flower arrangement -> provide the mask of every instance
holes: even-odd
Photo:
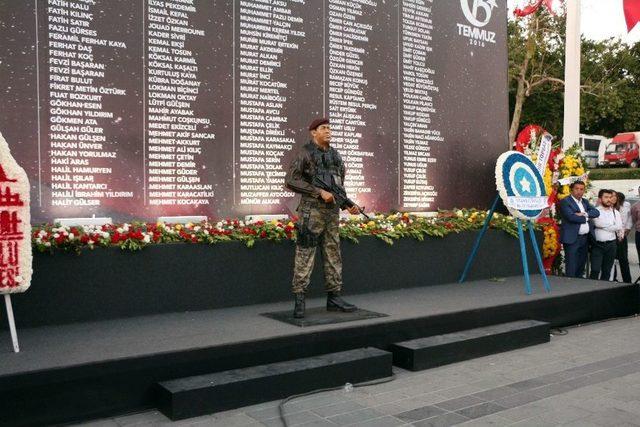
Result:
[[[561,251],[560,236],[560,230],[557,221],[551,217],[545,217],[538,220],[538,224],[542,225],[544,234],[543,253],[543,264],[546,272],[551,273],[558,257],[559,257]]]
[[[559,201],[568,196],[569,196],[570,192],[569,184],[562,184],[561,181],[562,180],[574,177],[582,177],[586,172],[583,160],[581,154],[581,148],[577,145],[575,145],[565,151],[563,159],[559,164],[559,187],[557,191],[557,197]]]
[[[124,250],[136,251],[153,244],[169,243],[214,244],[233,241],[239,241],[250,247],[261,240],[277,242],[296,239],[296,216],[285,220],[245,222],[238,219],[226,219],[215,223],[211,222],[176,224],[137,222],[97,226],[84,226],[70,227],[50,224],[32,227],[32,241],[34,249],[41,252],[67,251],[80,253],[83,249],[93,249],[97,247],[119,247]],[[410,237],[419,240],[424,240],[425,236],[443,237],[449,234],[480,229],[488,212],[475,209],[461,209],[448,211],[440,211],[436,216],[426,217],[405,213],[377,214],[369,220],[362,220],[358,215],[340,220],[339,232],[342,239],[357,243],[361,236],[374,236],[391,245],[397,239]],[[494,214],[490,224],[491,228],[502,230],[513,236],[517,236],[516,224],[512,217],[498,214]]]

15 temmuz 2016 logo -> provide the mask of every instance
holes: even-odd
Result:
[[[458,34],[468,38],[470,45],[484,47],[486,43],[496,43],[496,33],[482,28],[490,22],[493,9],[498,7],[495,0],[460,0],[461,7],[465,17],[471,25],[457,23],[458,30]]]

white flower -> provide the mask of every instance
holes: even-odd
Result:
[[[51,243],[49,242],[45,242],[44,245],[46,247],[50,247],[51,245]]]
[[[461,210],[457,210],[456,212],[456,216],[461,217],[463,216],[463,211]]]
[[[116,229],[117,232],[121,234],[123,233],[124,229],[120,227]]]
[[[205,235],[209,235],[210,234],[208,230],[206,229],[205,228],[204,233]]]
[[[55,233],[54,232],[53,237],[57,239],[57,237],[58,239],[60,235],[59,234],[59,233]]]
[[[89,240],[88,242],[88,246],[89,244],[90,246],[94,244],[95,242],[93,240]]]
[[[199,226],[195,226],[194,229],[195,232],[197,232],[201,230],[201,227]]]
[[[145,235],[143,239],[144,244],[145,243],[149,243],[151,239],[149,235]]]
[[[109,233],[107,232],[103,232],[105,231],[101,232],[102,239],[103,238],[105,238],[106,239],[110,237]]]
[[[68,235],[68,239],[70,240],[74,240],[75,237],[73,233],[71,233]]]

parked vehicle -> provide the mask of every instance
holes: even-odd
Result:
[[[583,151],[583,157],[588,168],[596,168],[604,159],[604,154],[606,146],[606,137],[599,135],[590,135],[580,134],[579,139],[580,145]]]
[[[640,152],[639,148],[640,138],[640,132],[627,132],[617,134],[608,145],[605,151],[604,160],[603,164],[606,166],[628,166],[636,169],[640,164]]]

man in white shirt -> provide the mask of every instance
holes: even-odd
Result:
[[[623,229],[618,232],[617,250],[616,259],[620,267],[621,276],[624,283],[631,283],[631,276],[628,257],[628,241],[627,237],[633,226],[633,221],[631,215],[631,206],[629,202],[627,202],[624,193],[620,192],[616,192],[617,202],[613,207],[618,209],[619,214],[620,213]],[[617,282],[616,269],[614,266],[613,272],[614,278]]]
[[[591,266],[590,279],[609,280],[612,267],[615,259],[617,248],[618,233],[623,229],[622,219],[619,212],[612,207],[613,190],[601,189],[598,194],[599,204],[596,209],[601,213],[598,217],[593,219],[594,233],[594,239],[591,251]]]

